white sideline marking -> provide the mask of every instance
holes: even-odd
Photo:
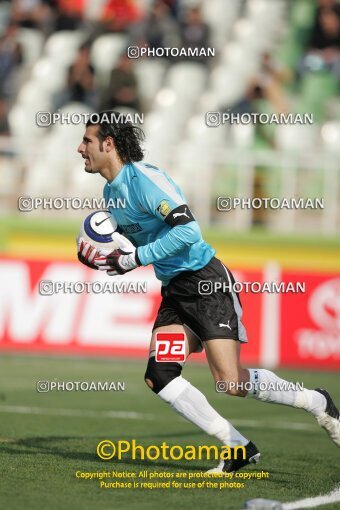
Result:
[[[56,408],[27,407],[23,406],[0,406],[0,412],[6,413],[23,414],[34,414],[63,416],[80,417],[101,418],[105,417],[110,418],[133,419],[131,420],[142,419],[151,420],[155,418],[153,415],[126,411],[98,411],[70,409]]]
[[[138,420],[155,420],[161,418],[161,416],[130,411],[102,411],[75,409],[55,408],[47,408],[22,406],[0,405],[0,413],[27,414],[34,414],[77,417],[100,418],[114,418]],[[271,422],[270,424],[256,420],[241,420],[232,420],[233,425],[238,426],[245,426],[255,428],[282,430],[316,430],[316,426],[312,424],[293,422]],[[177,417],[178,421],[183,421],[183,418]]]
[[[323,496],[318,496],[283,504],[282,505],[283,510],[294,510],[299,509],[312,508],[337,502],[340,502],[340,486],[330,493]]]
[[[269,423],[256,420],[245,420],[241,419],[239,420],[235,420],[231,419],[232,424],[235,426],[244,426],[248,427],[268,429],[293,430],[316,430],[315,424],[302,423],[296,422],[283,422],[281,421],[276,423],[274,422]]]

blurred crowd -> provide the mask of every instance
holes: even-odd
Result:
[[[108,109],[120,106],[132,108],[138,111],[145,111],[138,90],[138,82],[134,71],[135,61],[127,57],[125,50],[112,70],[108,86],[104,90],[98,85],[90,56],[91,46],[97,37],[105,33],[127,33],[130,45],[146,45],[152,48],[161,47],[208,48],[211,44],[211,28],[205,21],[200,7],[196,5],[183,9],[180,0],[156,0],[149,2],[134,0],[15,0],[9,2],[0,0],[1,18],[7,17],[0,38],[0,133],[8,132],[7,113],[20,85],[20,71],[23,60],[23,52],[18,35],[21,28],[37,30],[47,38],[55,31],[83,29],[88,35],[86,42],[82,45],[68,71],[65,87],[55,97],[55,110],[72,101],[80,101],[95,109]],[[262,65],[258,74],[251,79],[245,97],[233,107],[238,111],[254,111],[256,99],[263,98],[271,104],[274,111],[288,112],[289,104],[285,91],[285,85],[296,74],[297,78],[315,69],[324,68],[340,78],[340,4],[335,0],[315,0],[315,17],[303,55],[295,69],[285,69],[268,54],[263,55]],[[209,65],[209,59],[196,60],[203,65]],[[168,58],[169,66],[179,59]]]
[[[326,69],[335,75],[337,79],[340,79],[340,4],[333,0],[318,0],[315,15],[314,22],[306,50],[306,53],[302,61],[300,68],[300,72],[305,72],[322,69]]]
[[[9,127],[2,122],[20,84],[20,75],[19,70],[23,60],[18,34],[21,28],[40,31],[46,38],[56,31],[83,29],[87,35],[87,41],[80,48],[74,62],[69,68],[65,88],[55,96],[55,110],[72,101],[80,101],[95,109],[106,109],[123,106],[142,111],[144,107],[139,97],[137,80],[134,71],[134,61],[128,58],[124,50],[112,72],[109,85],[104,91],[96,81],[95,72],[90,60],[90,50],[94,40],[99,36],[106,33],[125,33],[128,37],[129,45],[146,45],[151,48],[168,47],[208,47],[210,42],[210,29],[203,19],[200,8],[196,7],[180,10],[180,0],[155,0],[148,9],[143,10],[143,4],[148,3],[131,0],[99,0],[95,2],[90,0],[14,0],[7,2],[0,0],[0,8],[8,14],[8,21],[4,28],[0,37],[0,130],[3,134]],[[203,59],[199,62],[205,65],[208,59]],[[169,64],[179,60],[171,58]]]
[[[297,49],[297,61],[290,67],[281,63],[268,53],[264,53],[258,73],[250,79],[245,95],[230,109],[235,113],[260,113],[259,104],[263,104],[263,100],[267,105],[267,109],[273,112],[287,114],[293,109],[290,94],[292,88],[299,92],[303,78],[314,73],[320,73],[328,74],[333,77],[339,92],[340,78],[340,3],[336,0],[308,0],[314,3],[315,10],[312,22],[308,29],[306,38],[300,50],[302,56]],[[258,125],[257,130],[259,137],[266,145],[275,146],[273,137],[269,136],[265,129]]]

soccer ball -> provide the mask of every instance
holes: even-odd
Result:
[[[92,245],[98,248],[112,251],[119,248],[117,242],[113,239],[112,234],[117,231],[117,223],[113,216],[107,211],[96,211],[87,216],[84,220],[80,230],[79,236]]]

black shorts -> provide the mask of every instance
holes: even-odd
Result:
[[[232,289],[234,281],[232,273],[214,256],[209,263],[201,269],[196,271],[186,271],[173,278],[168,285],[161,288],[162,300],[153,329],[173,324],[180,324],[189,327],[201,341],[220,338],[233,339],[243,342],[247,342],[246,330],[241,320],[242,314],[241,302],[238,296]]]

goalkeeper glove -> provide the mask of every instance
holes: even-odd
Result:
[[[98,270],[98,268],[93,262],[96,256],[100,255],[99,254],[98,249],[93,246],[89,243],[85,241],[82,237],[78,237],[77,240],[78,254],[77,252],[78,258],[78,260],[88,267],[89,267],[93,269]]]
[[[136,248],[132,244],[128,239],[116,232],[112,236],[119,246],[119,248],[108,254],[103,251],[99,250],[99,256],[96,256],[93,261],[101,271],[107,271],[107,274],[111,276],[120,275],[124,274],[132,270],[141,265]]]

